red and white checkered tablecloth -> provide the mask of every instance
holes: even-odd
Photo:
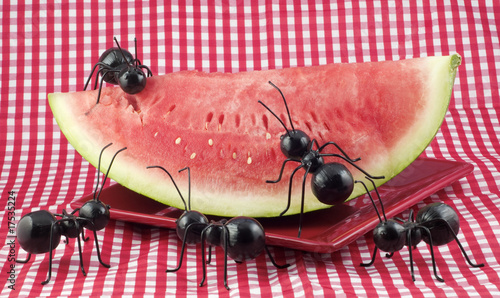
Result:
[[[169,1],[153,0],[141,2],[58,1],[45,4],[4,1],[0,4],[1,57],[0,152],[1,173],[0,180],[0,286],[0,296],[140,296],[144,295],[279,296],[293,297],[340,296],[500,296],[500,195],[499,94],[500,54],[500,4],[495,1],[338,1],[221,1]],[[93,243],[85,243],[83,251],[86,278],[79,270],[78,247],[73,240],[67,245],[59,245],[54,252],[53,277],[49,284],[42,286],[48,267],[48,254],[35,255],[27,264],[12,263],[9,254],[23,259],[27,255],[17,244],[11,252],[9,232],[8,191],[16,191],[15,221],[29,211],[43,209],[58,213],[74,199],[92,191],[97,171],[73,149],[57,126],[47,102],[47,93],[81,90],[90,71],[103,51],[113,46],[114,35],[125,48],[133,48],[133,38],[138,37],[139,55],[156,75],[189,69],[211,72],[235,72],[337,63],[395,60],[417,57],[458,53],[464,58],[458,72],[450,107],[440,131],[425,152],[424,156],[473,163],[474,173],[418,203],[415,210],[431,202],[446,202],[459,212],[461,225],[459,239],[474,261],[487,263],[482,269],[468,266],[455,243],[435,248],[438,269],[445,282],[439,282],[433,277],[429,249],[422,243],[414,253],[416,282],[412,281],[409,272],[409,253],[405,248],[391,258],[378,258],[373,266],[365,268],[358,265],[370,257],[374,244],[370,233],[336,252],[329,254],[318,254],[277,247],[270,247],[277,259],[292,264],[287,270],[276,270],[265,254],[242,264],[228,263],[229,292],[223,286],[223,250],[216,249],[205,286],[197,287],[203,271],[197,259],[201,247],[188,245],[184,267],[176,273],[165,273],[166,267],[176,265],[181,243],[172,230],[112,220],[104,230],[98,233],[104,260],[109,260],[112,268],[106,269],[98,263]]]

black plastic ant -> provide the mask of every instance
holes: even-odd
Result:
[[[292,183],[295,173],[303,167],[305,171],[302,184],[301,209],[299,223],[298,238],[301,234],[304,209],[305,185],[307,176],[310,172],[312,175],[311,185],[313,193],[319,201],[325,204],[332,205],[342,203],[351,195],[354,188],[354,179],[350,171],[343,164],[336,162],[325,163],[323,157],[337,157],[347,162],[372,179],[383,179],[385,176],[371,176],[355,164],[361,158],[352,159],[334,142],[328,142],[321,146],[318,143],[315,139],[311,139],[305,132],[294,128],[286,100],[281,90],[271,82],[269,80],[269,84],[279,91],[283,99],[291,126],[291,130],[288,129],[283,121],[268,107],[261,100],[257,101],[266,108],[282,125],[287,132],[281,136],[280,146],[282,152],[287,158],[283,163],[278,179],[274,180],[267,180],[266,183],[276,183],[281,180],[284,169],[287,162],[296,162],[301,164],[294,169],[290,177],[288,199],[287,206],[280,216],[284,215],[288,210],[291,203]],[[324,153],[320,153],[329,145],[335,146],[342,154]]]
[[[412,279],[415,282],[412,252],[412,247],[415,248],[422,240],[429,244],[434,274],[438,281],[443,282],[444,279],[438,276],[436,266],[433,247],[447,244],[455,240],[469,265],[473,267],[483,267],[485,264],[476,264],[472,263],[456,235],[459,231],[459,217],[453,208],[443,203],[433,203],[426,206],[419,210],[415,219],[413,213],[413,209],[410,209],[409,219],[406,221],[397,217],[387,220],[382,201],[376,188],[376,192],[384,219],[382,219],[374,201],[364,182],[360,181],[354,181],[363,185],[372,203],[379,218],[380,222],[373,231],[373,237],[375,245],[372,258],[369,263],[361,263],[360,265],[366,267],[372,265],[375,261],[377,250],[387,252],[386,257],[391,258],[395,252],[400,250],[405,246],[409,247],[410,267]],[[373,180],[366,178],[374,184]]]
[[[137,57],[137,41],[134,37],[135,47],[135,59],[129,51],[121,48],[115,36],[114,38],[117,46],[107,50],[99,57],[99,62],[95,64],[88,78],[84,88],[85,91],[97,66],[98,70],[96,73],[94,88],[95,90],[97,87],[98,77],[100,73],[102,77],[100,82],[97,103],[99,102],[103,81],[116,85],[119,85],[123,91],[129,94],[135,94],[143,90],[146,85],[146,75],[142,69],[146,69],[148,78],[153,75],[150,69],[145,65],[143,65]]]
[[[60,243],[61,236],[66,236],[66,244],[70,243],[68,238],[77,238],[80,261],[80,267],[83,275],[86,275],[83,265],[80,236],[85,242],[89,239],[84,237],[84,228],[93,231],[97,253],[99,261],[104,267],[109,268],[110,266],[102,261],[96,231],[103,229],[107,224],[110,218],[109,207],[99,200],[100,192],[105,183],[112,164],[117,154],[127,148],[123,148],[116,152],[111,161],[100,190],[96,196],[97,189],[99,182],[99,172],[93,199],[85,203],[81,208],[77,209],[70,213],[63,209],[61,214],[53,214],[46,210],[42,210],[31,212],[23,216],[18,223],[17,230],[17,238],[20,245],[28,253],[27,260],[15,260],[19,263],[27,263],[30,259],[32,254],[49,253],[49,263],[48,276],[46,280],[42,282],[43,286],[51,280],[52,257],[53,251]],[[99,165],[98,170],[100,170],[101,157],[104,150],[112,144],[109,144],[103,148],[99,157]],[[74,214],[78,211],[78,216]]]
[[[200,287],[204,284],[206,277],[206,264],[210,263],[212,246],[218,246],[222,247],[225,253],[224,264],[224,285],[228,291],[230,289],[227,283],[227,258],[230,257],[238,263],[248,260],[254,259],[258,256],[265,250],[274,266],[280,269],[287,268],[290,264],[280,265],[277,264],[271,254],[265,242],[265,234],[262,225],[256,220],[249,217],[239,216],[228,220],[224,219],[216,222],[215,221],[209,222],[205,215],[197,211],[191,210],[190,201],[191,183],[189,166],[178,171],[188,170],[189,186],[188,201],[187,205],[172,176],[167,170],[160,166],[150,166],[146,168],[157,168],[161,169],[168,174],[184,204],[185,212],[176,220],[176,231],[177,235],[182,242],[181,252],[178,266],[173,269],[167,269],[166,272],[173,272],[177,271],[181,268],[186,244],[196,244],[201,243],[202,250],[203,277],[199,285]],[[208,257],[208,261],[205,256],[205,242],[209,244]]]

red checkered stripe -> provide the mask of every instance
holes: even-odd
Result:
[[[498,161],[498,67],[500,58],[498,40],[499,9],[494,3],[484,2],[464,5],[455,1],[388,3],[381,1],[291,4],[246,0],[234,5],[225,3],[193,5],[180,1],[168,6],[160,1],[145,3],[11,4],[6,0],[2,5],[2,51],[0,148],[4,148],[1,177],[2,199],[9,190],[17,191],[16,211],[19,216],[32,210],[45,209],[59,213],[74,198],[92,191],[97,171],[76,153],[59,131],[46,100],[47,93],[76,91],[81,89],[93,65],[104,50],[115,45],[111,37],[116,36],[124,48],[133,49],[133,36],[138,38],[138,56],[157,74],[189,69],[213,72],[233,72],[335,63],[393,60],[458,52],[464,59],[459,69],[449,112],[438,135],[425,152],[426,156],[471,162],[475,165],[475,173],[418,204],[416,210],[429,202],[444,201],[459,211],[462,227],[459,239],[475,261],[486,262],[491,266],[481,270],[468,268],[456,246],[452,244],[435,249],[440,274],[452,283],[439,284],[432,277],[429,250],[422,246],[414,251],[416,283],[409,281],[409,254],[405,249],[390,259],[379,257],[370,268],[361,268],[358,263],[369,260],[374,244],[369,234],[334,254],[303,253],[277,247],[272,249],[279,261],[293,264],[288,270],[276,270],[265,255],[240,265],[229,262],[228,281],[234,296],[240,294],[302,296],[339,294],[366,296],[470,294],[499,293],[492,281],[498,280],[498,257],[493,253],[498,247],[499,218]],[[52,282],[43,287],[38,284],[45,279],[48,266],[48,255],[38,255],[29,263],[19,267],[16,283],[20,296],[61,295],[131,295],[135,293],[200,294],[229,295],[223,287],[223,251],[216,248],[205,286],[196,287],[201,278],[200,247],[188,247],[184,266],[179,272],[166,274],[165,270],[175,265],[180,252],[180,242],[172,231],[112,221],[104,231],[98,233],[104,260],[109,260],[112,267],[106,270],[97,262],[94,243],[84,244],[84,265],[89,274],[84,278],[79,271],[78,247],[73,241],[55,249]],[[6,215],[4,211],[0,225],[1,237],[5,243]],[[7,260],[8,250],[5,245],[0,252],[0,259]],[[2,286],[1,295],[12,293]],[[7,271],[7,263],[2,266],[2,274]]]

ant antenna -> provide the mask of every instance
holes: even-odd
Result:
[[[137,41],[136,37],[134,37],[135,51],[135,66],[137,67],[139,64],[137,57],[138,57],[137,52]]]
[[[104,150],[113,144],[114,143],[110,143],[104,147],[101,151],[99,156],[98,163],[97,179],[96,186],[94,190],[93,199],[96,200],[96,194],[99,183],[100,177],[100,168],[101,160]]]
[[[175,187],[184,205],[186,213],[188,211],[186,203],[178,187],[170,173],[164,168],[160,166],[148,166],[147,169],[154,168],[158,168],[164,171],[169,176]]]
[[[290,124],[293,132],[294,131],[295,131],[292,121],[288,106],[285,98],[281,90],[275,85],[270,81],[268,81],[269,84],[278,90],[282,97],[286,108],[289,119]]]
[[[131,66],[130,63],[126,57],[120,46],[116,37],[114,37],[114,39],[123,57],[129,66]],[[136,56],[137,58],[137,54],[136,52]]]
[[[379,200],[381,208],[385,221],[387,221],[387,220],[384,208],[380,195],[376,186],[373,180],[366,176],[364,177],[369,180],[372,184]]]
[[[186,170],[188,171],[188,209],[191,210],[190,197],[191,199],[191,182],[190,169],[189,167],[185,167],[185,168],[179,170],[178,172],[180,172]]]
[[[362,184],[366,191],[366,192],[370,199],[376,212],[380,222],[383,222],[382,217],[381,217],[377,207],[376,206],[375,202],[366,185],[363,181],[359,180],[356,180],[355,183],[359,183]],[[375,189],[381,205],[382,212],[385,222],[387,222],[387,220],[383,206],[381,199],[380,201],[380,196],[377,189],[376,191],[376,188],[374,184]],[[373,182],[370,178],[366,177],[369,180],[373,183]]]
[[[268,107],[261,101],[259,100],[258,102],[266,108],[276,119],[280,122],[287,132],[287,133],[291,138],[290,132],[283,121]]]
[[[97,193],[97,198],[99,198],[104,186],[107,179],[112,165],[114,161],[114,160],[118,154],[119,153],[127,149],[127,147],[125,147],[119,150],[114,154],[110,163],[107,171],[103,180],[101,188],[98,194]]]

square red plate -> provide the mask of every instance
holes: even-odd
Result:
[[[350,243],[371,230],[378,224],[379,220],[371,203],[366,196],[361,196],[345,204],[305,214],[301,238],[297,238],[298,226],[298,215],[280,217],[276,218],[258,218],[265,230],[267,244],[320,253],[330,253],[337,250]],[[465,176],[473,171],[473,166],[467,163],[426,158],[419,158],[398,175],[383,185],[379,187],[387,217],[392,217],[405,210],[439,190]],[[160,203],[132,191],[118,184],[102,189],[100,200],[111,206],[110,214],[112,219],[174,229],[176,225],[175,221],[184,211]],[[80,207],[87,201],[92,199],[94,195],[90,194],[72,202],[71,207],[75,209]],[[208,220],[219,218],[208,216]]]

